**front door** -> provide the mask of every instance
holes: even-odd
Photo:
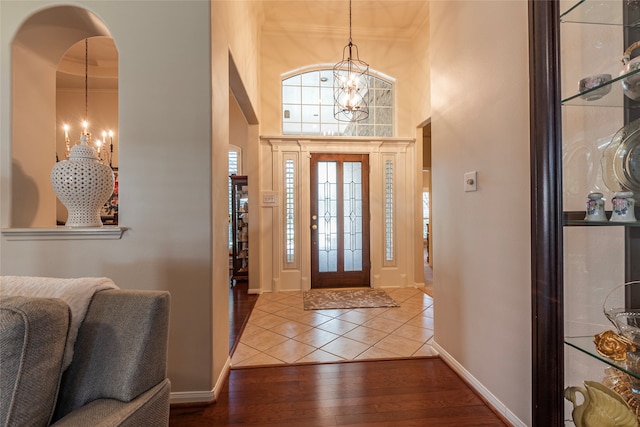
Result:
[[[312,154],[310,167],[311,197],[311,288],[370,287],[369,215],[369,185],[368,154]]]

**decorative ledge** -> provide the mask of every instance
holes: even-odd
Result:
[[[33,241],[56,240],[113,240],[120,239],[127,228],[115,226],[108,226],[92,228],[74,228],[61,226],[53,228],[9,228],[1,229],[0,232],[7,240]]]

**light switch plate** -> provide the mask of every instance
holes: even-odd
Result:
[[[477,172],[475,171],[471,171],[473,172],[468,172],[464,174],[464,191],[466,192],[470,192],[477,191]]]
[[[277,194],[274,192],[263,192],[262,195],[262,204],[263,206],[268,205],[277,205]]]

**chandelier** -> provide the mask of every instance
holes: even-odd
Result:
[[[349,0],[349,40],[347,45],[343,49],[342,61],[338,62],[333,68],[334,80],[333,84],[334,96],[334,116],[337,120],[351,122],[364,120],[369,116],[369,112],[366,97],[368,93],[368,74],[369,64],[359,59],[358,47],[352,41],[352,15],[351,0]]]
[[[88,37],[85,40],[85,75],[84,90],[85,102],[84,119],[81,125],[82,129],[80,135],[80,140],[75,142],[83,145],[94,146],[101,161],[105,161],[108,159],[109,166],[112,166],[113,147],[113,136],[114,134],[112,130],[102,132],[103,140],[97,139],[94,144],[91,133],[88,130],[89,123],[88,122]],[[65,155],[68,160],[71,148],[69,134],[69,125],[65,123],[63,126],[65,141]],[[109,136],[108,150],[103,149],[107,144],[107,136]]]

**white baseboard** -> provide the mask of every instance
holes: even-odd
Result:
[[[444,361],[460,376],[465,379],[474,390],[483,397],[494,410],[500,414],[515,427],[527,427],[527,425],[523,422],[512,412],[479,381],[454,358],[439,345],[435,341],[432,342],[432,346]]]
[[[214,403],[214,390],[210,391],[201,391],[179,392],[170,392],[170,404],[185,404],[208,403]]]
[[[212,403],[218,400],[220,394],[225,381],[229,374],[231,362],[231,358],[228,357],[212,391],[200,391],[178,392],[170,392],[170,404],[191,403]]]

